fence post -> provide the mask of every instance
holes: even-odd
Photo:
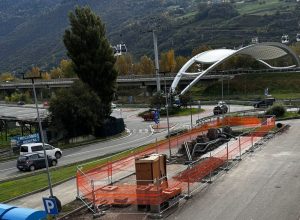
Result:
[[[95,213],[97,213],[96,200],[95,195],[95,191],[94,180],[91,180],[92,191],[93,205]]]
[[[212,183],[212,178],[211,180],[212,176],[212,169],[210,166],[210,170],[209,181],[206,183],[210,183],[208,184]],[[211,155],[211,150],[210,153],[210,161],[211,159],[212,156]]]
[[[229,155],[228,142],[227,142],[226,146],[226,150],[227,154],[226,152],[227,156],[227,162],[225,170],[228,171],[229,170],[228,166],[229,168]]]
[[[107,165],[107,184],[111,183],[110,182],[109,169],[109,158],[107,158],[106,167]]]
[[[112,185],[110,184],[114,183],[112,181],[112,164],[109,160],[108,158],[107,165],[107,170],[108,184]]]
[[[242,157],[241,152],[241,148],[240,135],[239,138],[239,160],[238,158],[239,161],[243,159],[242,158],[241,155]]]
[[[187,177],[188,181],[188,185],[187,188],[188,186],[188,190],[187,194],[186,199],[190,199],[191,198],[190,187],[190,172],[189,174],[190,169],[190,165],[189,164],[187,170],[188,168],[188,172],[186,173],[188,173]]]
[[[176,136],[177,138],[177,150],[178,148],[178,132]]]
[[[77,190],[77,194],[76,198],[79,198],[79,186],[78,177],[79,179],[78,174],[78,169],[77,167],[76,178],[76,184]]]
[[[254,152],[254,149],[253,146],[254,148],[253,143],[253,133],[251,133],[251,147],[250,152]]]
[[[113,171],[112,168],[112,162],[109,163],[110,179],[110,183],[112,186],[113,182],[113,178],[112,171]]]

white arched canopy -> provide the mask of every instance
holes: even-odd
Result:
[[[300,62],[299,58],[290,48],[283,44],[274,42],[269,42],[267,43],[260,43],[247,46],[242,48],[238,50],[226,49],[218,49],[206,51],[196,55],[187,62],[183,66],[179,71],[176,76],[171,86],[171,91],[175,91],[176,88],[180,80],[183,75],[199,75],[180,93],[183,94],[191,88],[195,84],[200,80],[200,78],[214,69],[219,65],[223,63],[228,59],[235,55],[248,55],[252,57],[260,62],[269,68],[276,69],[281,68],[279,69],[289,68],[300,67]],[[293,58],[294,65],[290,66],[280,67],[275,67],[270,65],[265,61],[271,60],[285,56],[285,55],[289,55]],[[212,64],[206,70],[199,72],[192,73],[187,71],[194,63],[207,64]]]

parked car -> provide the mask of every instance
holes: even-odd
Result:
[[[44,109],[45,108],[49,107],[49,102],[48,101],[44,101],[43,104]]]
[[[213,111],[214,115],[223,114],[227,113],[228,112],[228,108],[227,104],[223,101],[219,101],[217,106],[215,107],[214,107]]]
[[[259,101],[255,103],[254,103],[253,107],[254,105],[254,108],[266,108],[270,106],[272,106],[275,101],[275,98],[270,98],[272,97],[268,98],[267,98],[263,100]]]
[[[44,155],[37,153],[30,153],[25,155],[19,156],[19,157],[17,161],[17,167],[21,172],[22,170],[24,171],[26,170],[33,171],[37,169],[45,168],[46,166]],[[50,156],[47,156],[49,166],[56,166],[57,164],[57,159]]]
[[[152,109],[148,110],[149,111],[143,113],[141,116],[144,120],[145,121],[153,121],[154,119],[155,114],[155,110]]]
[[[23,101],[18,101],[18,103],[16,104],[21,105],[25,105],[25,102]]]
[[[20,150],[20,155],[24,155],[30,153],[37,153],[42,154],[44,153],[43,148],[43,144],[41,143],[27,143],[29,144],[25,144],[21,145]],[[48,144],[45,144],[46,154],[57,159],[61,158],[62,154],[62,153],[61,149],[57,148],[54,147]]]
[[[111,108],[114,109],[118,106],[114,103],[111,103]]]

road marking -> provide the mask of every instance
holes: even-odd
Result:
[[[151,136],[152,135],[153,135],[152,131],[149,135],[141,138],[137,139],[127,142],[118,144],[105,147],[101,148],[88,151],[81,152],[72,154],[71,154],[63,157],[68,157],[81,154],[84,154],[92,152],[101,151],[101,150],[114,147],[126,144],[130,144],[130,143],[139,141],[147,138]]]
[[[9,168],[1,170],[0,171],[7,171],[12,169],[16,169],[16,167],[13,167]]]
[[[88,151],[81,152],[72,154],[65,156],[64,157],[64,158],[67,157],[83,154],[89,153],[92,152],[106,150],[104,149],[115,147],[120,145],[129,144],[133,142],[139,141],[147,138],[154,134],[152,132],[151,134],[145,137],[144,137],[127,142],[118,144],[105,147]],[[1,178],[0,179],[1,181],[5,181],[4,180],[25,175],[25,173],[20,173],[22,174],[7,177]],[[69,164],[74,162],[67,163],[63,163],[62,161],[61,166]],[[4,169],[6,170],[15,169],[15,167],[11,167],[13,168]],[[130,135],[125,137],[128,137],[133,133],[130,133]],[[104,155],[101,156],[105,156],[105,153]],[[102,155],[97,155],[100,156]],[[5,170],[0,170],[3,171]],[[91,157],[90,159],[92,159]]]

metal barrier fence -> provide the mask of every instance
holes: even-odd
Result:
[[[113,158],[108,158],[105,164],[100,166],[94,166],[90,163],[77,168],[77,196],[82,199],[87,199],[93,203],[93,213],[99,213],[99,207],[104,205],[125,206],[134,204],[149,211],[156,213],[161,214],[170,207],[176,204],[182,197],[188,197],[201,186],[201,181],[205,180],[210,183],[215,171],[221,168],[228,169],[232,160],[241,159],[243,153],[251,149],[267,133],[275,126],[275,121],[274,117],[261,118],[253,117],[226,117],[222,119],[219,118],[202,124],[186,133],[170,138],[170,147],[168,140],[149,145],[145,150],[138,152],[133,152],[124,158],[113,161]],[[136,180],[135,171],[135,159],[136,157],[153,153],[166,154],[169,152],[169,147],[173,152],[178,149],[185,142],[196,138],[198,135],[206,133],[209,128],[217,128],[225,125],[234,126],[252,127],[251,129],[214,150],[206,154],[202,155],[199,159],[188,164],[178,164],[171,163],[167,165],[167,171],[168,175],[156,180],[143,180],[146,182]]]

